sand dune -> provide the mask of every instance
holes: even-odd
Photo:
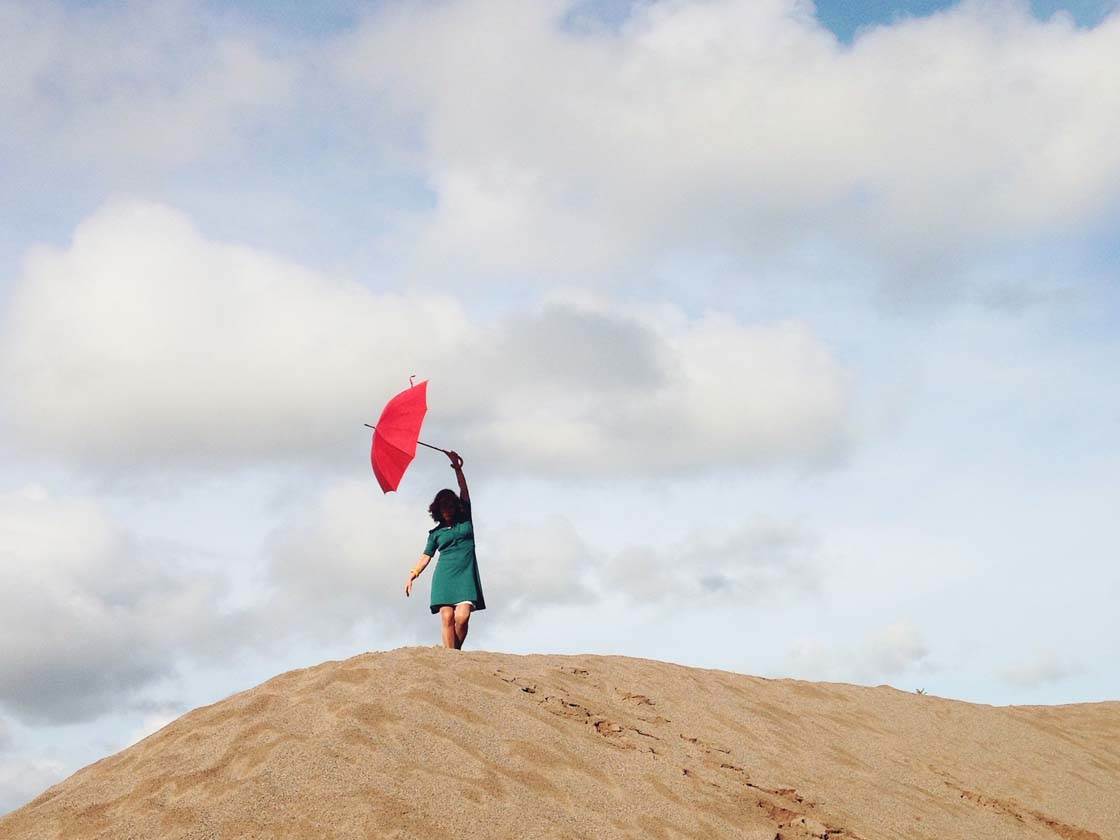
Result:
[[[0,821],[0,839],[173,838],[697,838],[877,840],[881,838],[1120,840],[1120,702],[1052,707],[987,707],[890,689],[767,679],[620,656],[516,655],[412,646],[287,673],[216,704],[192,711],[131,748],[89,766]]]

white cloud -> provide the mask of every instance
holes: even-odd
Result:
[[[91,719],[154,680],[174,670],[176,657],[195,645],[204,644],[209,634],[220,634],[225,622],[218,611],[219,581],[199,571],[187,576],[150,555],[93,500],[51,498],[42,488],[0,495],[0,638],[0,703],[22,720],[60,722]]]
[[[918,629],[908,621],[897,621],[868,635],[859,644],[845,645],[819,639],[803,639],[789,648],[783,668],[789,674],[800,678],[851,681],[865,683],[897,677],[920,670],[930,670],[934,667],[928,659],[929,650]]]
[[[532,519],[492,530],[480,526],[477,538],[481,564],[485,560],[484,590],[488,601],[499,607],[503,614],[519,617],[536,607],[594,605],[600,599],[589,578],[596,556],[577,531],[572,522],[562,515],[540,519]]]
[[[0,134],[0,146],[10,153],[45,155],[56,161],[105,168],[124,178],[138,167],[177,165],[240,142],[252,118],[285,102],[294,83],[294,68],[265,54],[251,38],[224,31],[195,4],[185,2],[101,4],[86,8],[39,1],[6,3],[0,9],[0,50],[5,56],[5,72],[0,80],[0,113],[9,115]]]
[[[715,466],[821,463],[843,452],[849,437],[849,378],[811,331],[796,320],[751,326],[715,310],[690,318],[672,306],[623,306],[590,298],[553,300],[536,309],[479,322],[450,296],[374,293],[358,283],[325,276],[253,249],[207,240],[177,211],[147,202],[113,202],[79,226],[68,250],[36,249],[27,258],[0,341],[0,394],[9,430],[31,448],[103,468],[192,464],[222,465],[281,458],[352,458],[361,424],[415,372],[431,380],[429,426],[498,470],[607,475],[699,470]]]
[[[474,447],[508,463],[560,474],[647,474],[670,471],[684,472],[724,465],[824,461],[841,453],[848,441],[849,386],[847,375],[805,325],[791,321],[750,327],[714,310],[689,320],[673,310],[646,313],[553,304],[536,313],[516,316],[500,333],[487,335],[471,358],[480,362],[475,378],[460,379],[492,414],[481,413],[482,423],[464,418],[465,439]]]
[[[370,621],[384,628],[426,627],[421,617],[430,615],[419,582],[408,599],[402,590],[409,571],[423,551],[425,538],[432,523],[423,510],[392,495],[383,496],[373,481],[346,481],[327,487],[304,512],[273,532],[266,541],[267,566],[264,595],[257,609],[257,625],[269,634],[332,638],[345,633],[359,622]]]
[[[695,532],[679,543],[667,546],[649,545],[627,546],[604,563],[598,576],[605,592],[624,595],[639,604],[655,604],[671,601],[678,605],[753,604],[775,603],[812,594],[817,590],[822,573],[815,555],[813,541],[796,527],[776,523],[754,522],[732,527],[719,527],[707,532]]]
[[[11,304],[1,365],[12,378],[6,393],[8,416],[26,438],[67,456],[103,462],[219,461],[314,451],[349,438],[370,415],[372,397],[403,381],[412,368],[422,370],[465,330],[465,316],[455,304],[442,298],[409,300],[395,294],[373,295],[357,284],[333,280],[255,250],[206,241],[181,214],[156,204],[126,202],[112,204],[79,227],[69,251],[37,250],[28,257],[24,281]]]
[[[1031,688],[1060,682],[1085,671],[1084,666],[1067,653],[1060,653],[1054,650],[1045,650],[1037,653],[1034,657],[1003,669],[1001,675],[1008,684],[1023,688]]]
[[[907,262],[911,270],[1000,238],[1073,230],[1120,200],[1120,102],[1110,78],[1120,43],[1120,13],[1090,30],[1077,29],[1064,15],[1038,22],[1024,2],[965,2],[943,13],[873,29],[845,48],[816,21],[810,5],[794,0],[722,0],[636,4],[621,30],[574,30],[563,25],[568,1],[455,0],[443,3],[401,3],[380,9],[335,49],[339,73],[359,90],[375,93],[374,108],[394,108],[393,126],[410,117],[423,137],[418,167],[439,198],[417,248],[421,261],[487,272],[524,269],[541,275],[626,266],[678,248],[714,246],[759,252],[828,235]]]
[[[919,632],[912,624],[897,621],[870,638],[865,649],[866,665],[876,672],[886,674],[898,674],[927,657],[929,651]]]
[[[50,786],[62,780],[66,774],[66,768],[61,762],[51,759],[31,758],[11,756],[0,759],[0,815],[21,806],[43,792]]]

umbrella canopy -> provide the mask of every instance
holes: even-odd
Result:
[[[386,404],[375,427],[371,449],[371,461],[374,473],[383,491],[387,493],[396,490],[405,471],[415,456],[421,426],[427,410],[425,380],[412,386],[396,395]]]

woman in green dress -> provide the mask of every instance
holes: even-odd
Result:
[[[473,525],[468,487],[462,470],[463,459],[454,451],[448,453],[461,490],[457,496],[452,489],[439,490],[428,509],[437,525],[429,531],[426,547],[405,585],[405,596],[410,596],[413,580],[419,576],[438,550],[439,556],[432,582],[430,604],[431,614],[440,613],[443,645],[460,650],[466,637],[471,612],[486,609],[475,553]]]

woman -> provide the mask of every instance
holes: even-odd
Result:
[[[437,526],[430,530],[424,552],[405,585],[405,596],[410,596],[413,579],[418,578],[438,549],[439,559],[433,576],[430,607],[433,614],[439,612],[442,624],[442,639],[445,647],[460,649],[466,637],[471,612],[486,609],[476,560],[469,494],[462,468],[463,459],[454,451],[447,453],[455,470],[460,491],[458,496],[450,489],[439,490],[428,509]]]

